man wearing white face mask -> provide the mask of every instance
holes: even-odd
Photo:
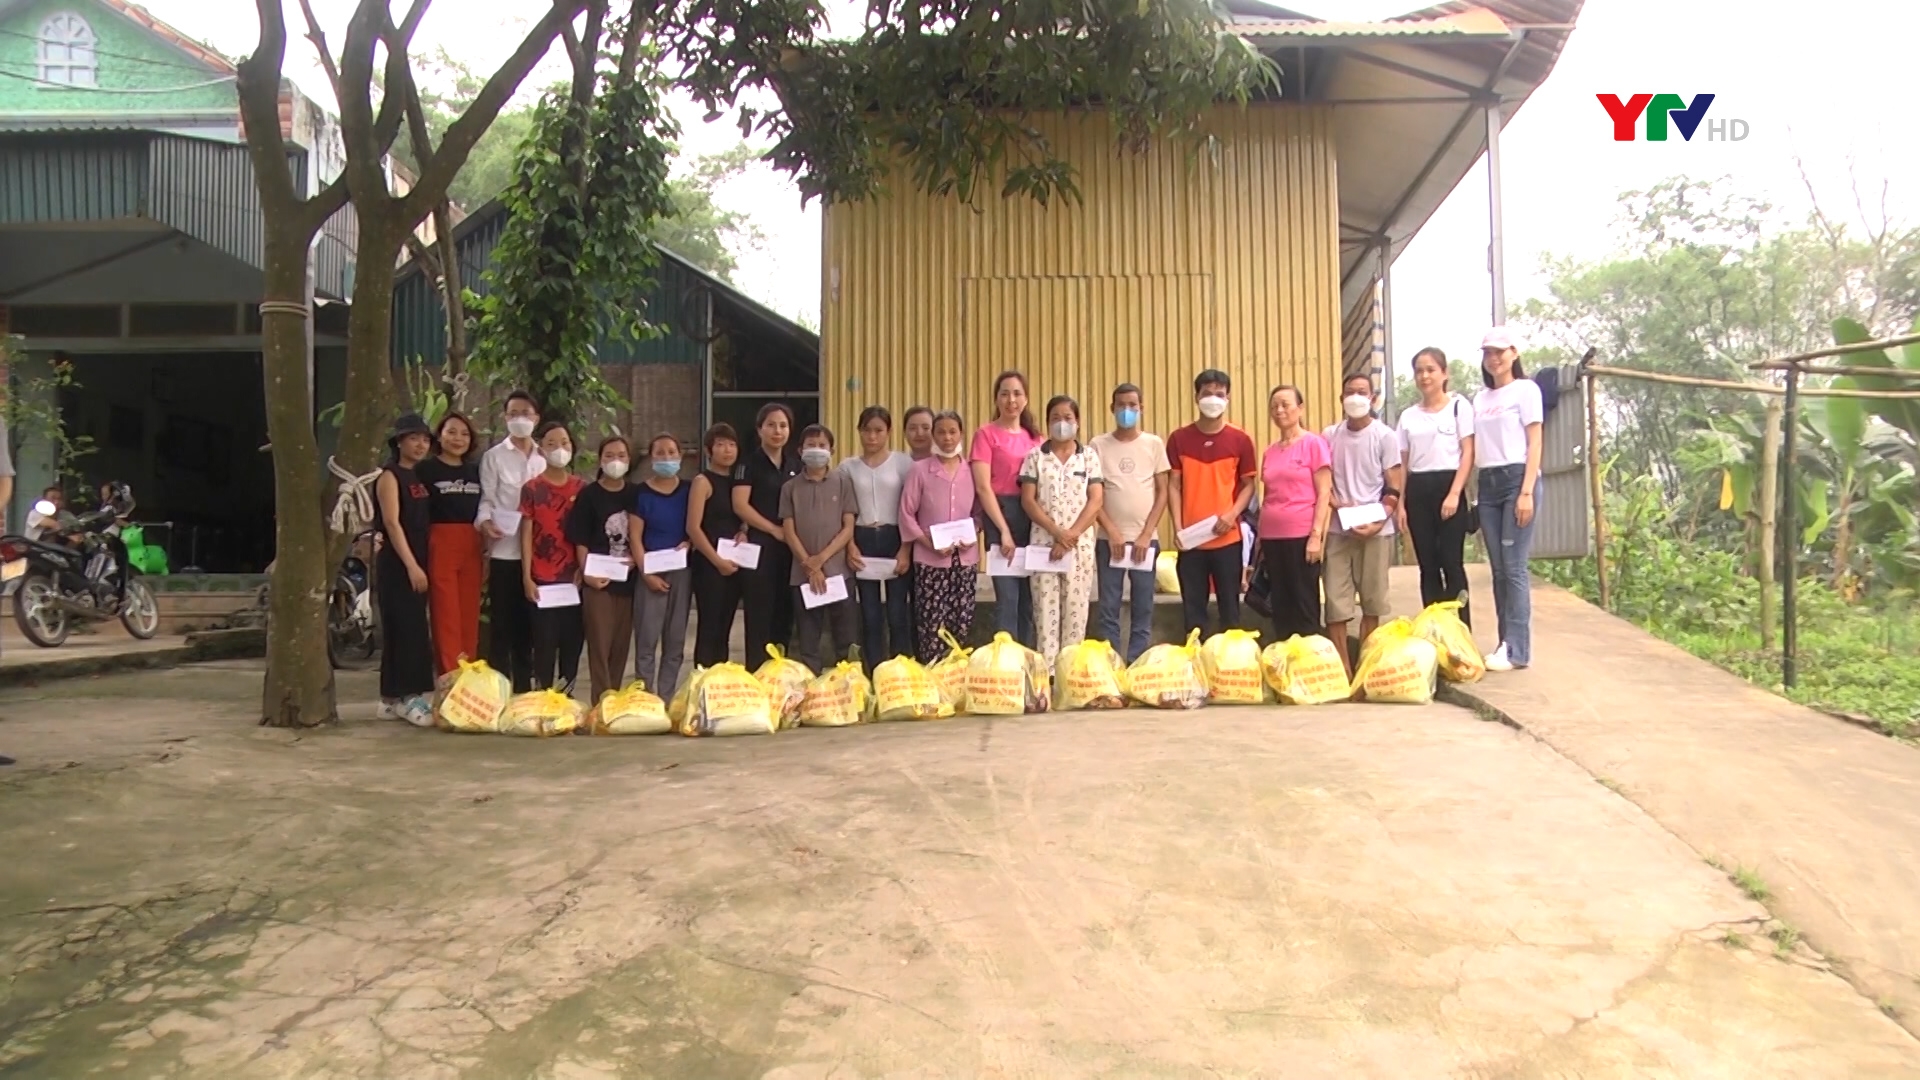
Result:
[[[547,464],[531,437],[539,421],[539,405],[526,391],[514,390],[505,401],[504,416],[508,437],[485,452],[481,462],[481,497],[475,526],[488,540],[489,633],[488,664],[509,677],[516,694],[532,689],[533,658],[531,609],[524,594],[519,533],[521,490],[526,481],[543,473]]]
[[[1181,545],[1177,568],[1186,631],[1205,630],[1208,597],[1211,592],[1218,604],[1218,630],[1239,627],[1244,568],[1240,518],[1252,496],[1259,461],[1249,434],[1225,420],[1232,379],[1223,371],[1209,368],[1194,378],[1194,390],[1199,420],[1174,431],[1165,444],[1171,467],[1169,505],[1173,511],[1175,530],[1185,530],[1211,520],[1211,535]]]
[[[1346,420],[1325,430],[1332,466],[1334,512],[1326,548],[1324,578],[1327,632],[1352,671],[1347,628],[1354,615],[1356,594],[1361,615],[1360,640],[1364,642],[1389,612],[1388,579],[1395,532],[1394,521],[1404,486],[1404,472],[1398,436],[1388,425],[1372,417],[1373,387],[1369,374],[1355,374],[1344,382],[1342,406]]]

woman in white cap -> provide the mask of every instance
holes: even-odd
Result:
[[[1479,517],[1493,578],[1493,594],[1500,646],[1485,659],[1489,671],[1505,671],[1530,665],[1530,595],[1529,554],[1535,514],[1535,488],[1541,472],[1543,405],[1540,389],[1525,374],[1520,363],[1517,338],[1507,327],[1495,326],[1482,337],[1483,390],[1474,397],[1474,458],[1478,471]]]

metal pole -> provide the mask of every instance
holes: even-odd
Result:
[[[1605,610],[1611,610],[1610,580],[1606,545],[1605,514],[1601,468],[1599,427],[1597,417],[1597,377],[1589,371],[1586,375],[1587,463],[1590,499],[1592,503],[1595,556],[1600,606]]]
[[[1502,124],[1501,106],[1497,101],[1486,108],[1488,190],[1489,196],[1489,246],[1488,265],[1491,281],[1492,324],[1504,325],[1506,313],[1504,282],[1504,238],[1499,135]]]
[[[1390,273],[1392,258],[1392,240],[1383,236],[1379,252],[1380,276],[1382,363],[1381,379],[1382,385],[1382,415],[1390,423],[1397,420],[1393,390],[1393,367],[1394,361]]]
[[[1765,407],[1760,469],[1759,541],[1757,545],[1757,575],[1760,586],[1761,649],[1770,650],[1777,645],[1775,630],[1776,574],[1778,556],[1779,464],[1782,437],[1781,426],[1783,403],[1780,398],[1768,398]]]
[[[1796,453],[1800,371],[1796,368],[1787,371],[1782,426],[1783,458],[1780,471],[1781,507],[1784,579],[1782,586],[1782,671],[1784,688],[1792,689],[1797,683],[1797,573],[1799,538],[1795,460]]]

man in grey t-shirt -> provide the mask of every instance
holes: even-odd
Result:
[[[1394,520],[1404,486],[1404,471],[1398,437],[1388,425],[1372,416],[1374,389],[1369,374],[1351,375],[1343,385],[1342,407],[1346,420],[1325,430],[1332,463],[1334,513],[1326,549],[1324,579],[1327,632],[1353,672],[1354,660],[1348,653],[1347,625],[1353,618],[1357,595],[1360,612],[1360,639],[1363,644],[1389,612],[1388,578],[1395,532]],[[1357,520],[1351,528],[1342,520],[1344,516]],[[1356,522],[1366,517],[1375,520],[1362,524]]]

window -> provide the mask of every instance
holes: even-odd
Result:
[[[95,35],[86,21],[76,14],[63,12],[51,16],[42,26],[39,37],[39,79],[44,83],[77,86],[95,86],[96,79]]]

